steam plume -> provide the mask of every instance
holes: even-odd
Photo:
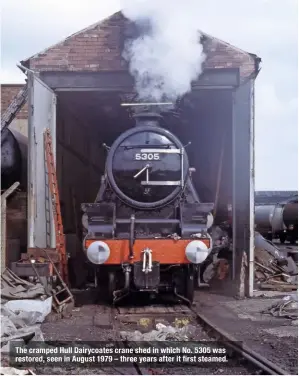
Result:
[[[126,18],[140,26],[146,27],[146,32],[137,39],[126,42],[123,56],[129,63],[130,71],[134,78],[137,92],[140,100],[153,101],[169,100],[174,101],[179,97],[191,90],[191,83],[201,72],[201,67],[205,57],[200,42],[198,19],[198,0],[129,0],[124,2],[123,14]]]

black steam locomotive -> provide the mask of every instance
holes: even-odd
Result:
[[[178,138],[160,125],[163,119],[158,113],[143,112],[135,115],[136,126],[120,135],[108,150],[104,177],[95,202],[82,204],[82,209],[84,213],[82,223],[85,228],[84,249],[90,262],[98,266],[99,274],[108,281],[109,296],[114,303],[131,292],[145,291],[154,294],[171,290],[175,295],[188,302],[193,302],[194,286],[193,282],[195,266],[205,261],[212,248],[212,242],[208,231],[213,222],[212,211],[214,204],[200,202],[190,176],[195,169],[190,169],[186,150]]]

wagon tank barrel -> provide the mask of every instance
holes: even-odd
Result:
[[[286,226],[292,225],[298,225],[298,203],[287,203],[284,208],[283,215],[283,220]]]
[[[298,199],[289,199],[287,200],[276,204],[256,205],[255,208],[255,222],[256,230],[260,232],[261,234],[266,236],[270,240],[277,235],[280,237],[281,242],[284,242],[291,234],[291,240],[292,242],[296,241],[297,237],[298,223]]]
[[[272,222],[271,222],[274,211],[275,211],[276,205],[259,205],[255,207],[255,222],[257,229],[261,229],[264,231],[271,231],[272,229]]]
[[[27,159],[28,139],[16,130],[12,129],[5,128],[1,133],[1,189],[7,189],[16,181],[20,181],[20,188],[25,191],[27,190]]]
[[[291,223],[294,224],[294,222],[298,223],[298,203],[285,203],[287,204],[265,205],[259,205],[255,207],[255,222],[257,227],[272,229],[273,223],[273,219],[277,218],[276,222],[275,227],[281,227],[286,226]],[[279,215],[277,214],[279,211]]]

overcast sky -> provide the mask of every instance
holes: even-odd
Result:
[[[297,86],[298,80],[297,63],[298,47],[298,5],[296,0],[198,0],[198,28],[249,52],[255,53],[262,58],[262,70],[256,82],[256,172],[256,190],[298,190],[298,121],[297,117],[298,101]],[[24,81],[24,76],[16,66],[18,62],[60,41],[71,34],[100,20],[119,10],[121,0],[71,0],[2,0],[1,61],[1,83],[19,83]],[[187,6],[189,0],[183,0]]]

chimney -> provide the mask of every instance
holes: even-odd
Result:
[[[162,119],[162,116],[157,113],[151,112],[144,112],[142,113],[136,114],[133,116],[135,120],[135,126],[160,126],[160,123]]]

